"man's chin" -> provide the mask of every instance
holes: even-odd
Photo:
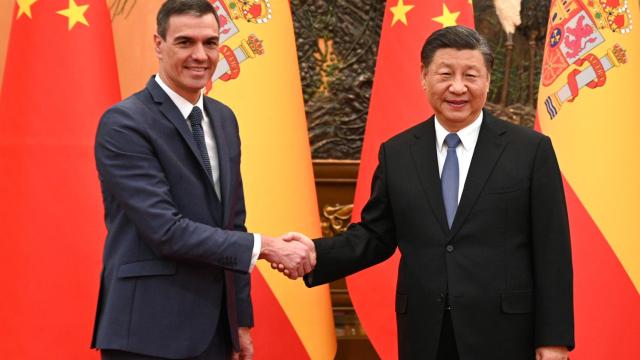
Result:
[[[193,81],[188,84],[188,87],[193,90],[195,91],[199,91],[206,87],[207,81],[208,83],[208,77],[206,80],[200,79],[197,80],[199,81]]]
[[[443,117],[448,121],[446,122],[457,123],[462,123],[466,122],[470,118],[470,114],[467,112],[452,112],[444,115]]]

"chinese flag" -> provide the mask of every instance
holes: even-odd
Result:
[[[640,198],[640,159],[637,135],[640,131],[637,85],[640,81],[640,28],[631,24],[640,20],[639,1],[555,1],[551,2],[538,102],[538,128],[552,138],[564,178],[573,248],[576,349],[572,355],[577,359],[640,359],[640,348],[637,343],[640,332],[640,260],[640,236],[637,229]]]
[[[420,83],[420,52],[426,38],[434,31],[443,27],[453,25],[462,25],[473,27],[473,10],[470,0],[420,1],[415,0],[387,0],[375,74],[354,201],[353,222],[359,221],[361,209],[369,198],[372,174],[377,164],[377,155],[380,144],[392,136],[428,118],[432,113]],[[395,289],[399,259],[397,252],[392,258],[383,263],[347,278],[347,283],[351,298],[359,318],[368,336],[381,359],[397,359],[397,336],[395,316]]]
[[[79,0],[17,0],[12,15],[13,20],[0,99],[0,282],[2,289],[0,304],[0,359],[98,359],[98,353],[89,349],[96,306],[104,229],[99,185],[93,159],[93,146],[96,126],[101,113],[120,98],[109,15],[105,1]]]

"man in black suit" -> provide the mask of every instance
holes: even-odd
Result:
[[[351,274],[387,259],[399,248],[401,253],[397,282],[396,301],[399,353],[401,359],[508,359],[567,359],[569,350],[574,347],[571,250],[562,180],[550,139],[542,134],[499,120],[483,109],[489,87],[493,56],[486,40],[473,30],[460,25],[435,31],[426,41],[422,50],[421,82],[436,115],[382,143],[379,153],[379,163],[373,177],[371,196],[362,212],[362,221],[352,225],[343,235],[314,241],[317,260],[316,268],[304,278],[308,286],[323,284]],[[292,234],[287,239],[309,242],[302,234]]]
[[[107,110],[100,121],[95,144],[95,156],[101,183],[108,234],[105,243],[100,290],[92,346],[101,350],[101,358],[113,360],[186,359],[211,360],[236,358],[251,359],[253,350],[249,330],[253,323],[249,273],[258,258],[284,263],[294,275],[310,270],[315,261],[304,245],[246,232],[244,199],[240,169],[240,142],[237,121],[232,111],[223,104],[203,95],[202,91],[218,63],[219,23],[214,9],[208,0],[167,0],[157,14],[157,33],[154,37],[155,50],[159,61],[159,72],[149,80],[146,88]]]

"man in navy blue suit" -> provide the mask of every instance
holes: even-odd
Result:
[[[238,358],[251,359],[253,351],[249,329],[253,324],[249,274],[258,258],[284,264],[294,275],[308,272],[315,264],[314,252],[301,243],[247,233],[245,226],[245,209],[240,164],[240,143],[237,120],[228,106],[203,95],[202,90],[212,75],[218,62],[219,26],[217,15],[208,0],[167,0],[157,14],[157,32],[154,36],[155,51],[159,61],[159,72],[151,78],[144,89],[107,110],[100,121],[95,144],[95,154],[105,207],[105,221],[108,232],[105,244],[99,297],[92,346],[101,350],[102,360],[193,359],[205,360]]]

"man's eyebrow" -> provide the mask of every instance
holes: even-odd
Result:
[[[434,64],[437,66],[446,67],[453,67],[454,65],[455,64],[446,60],[444,60],[442,61]],[[473,63],[469,63],[467,64],[462,64],[465,68],[469,69],[469,68],[473,69],[477,69],[481,68],[481,66],[477,64]]]
[[[192,40],[192,37],[190,37],[186,35],[179,35],[174,38],[174,41],[188,40]]]
[[[188,41],[194,40],[194,38],[190,36],[186,35],[179,35],[174,38],[174,41],[190,40]],[[205,39],[205,41],[209,41],[213,40],[215,41],[219,41],[219,36],[215,35],[216,36],[212,36]]]

